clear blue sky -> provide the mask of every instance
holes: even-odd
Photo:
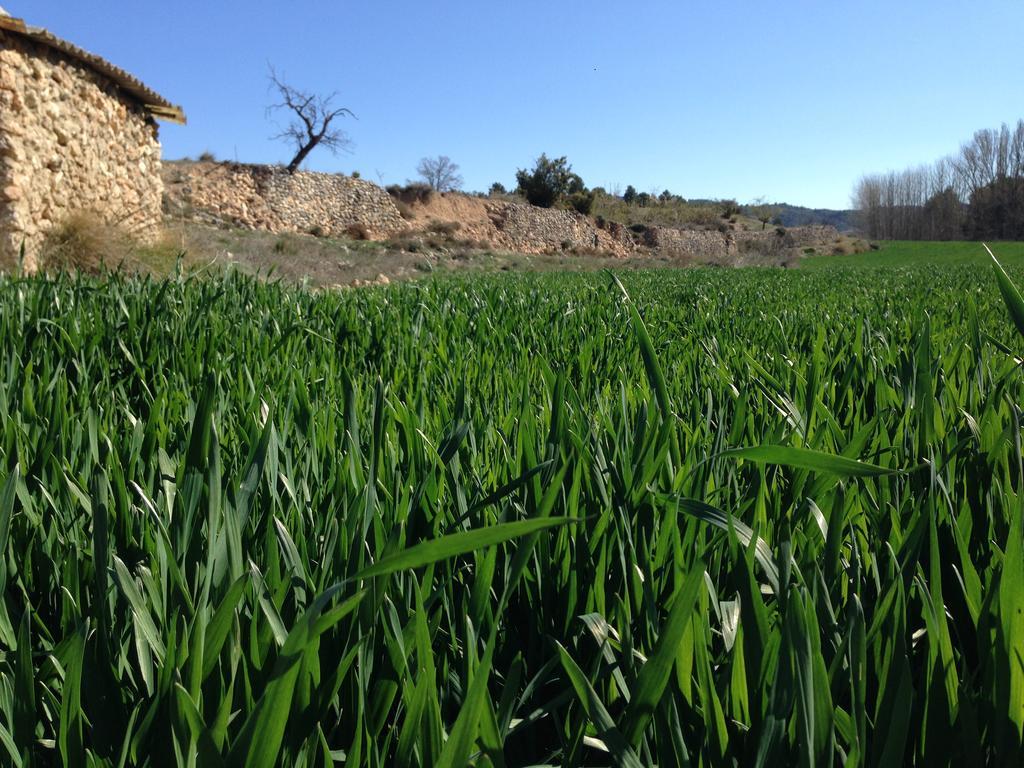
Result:
[[[354,145],[351,155],[314,152],[307,163],[309,169],[352,172],[390,184],[410,179],[421,156],[446,154],[460,164],[468,190],[485,190],[494,180],[512,186],[516,168],[529,166],[541,152],[565,156],[590,186],[634,185],[641,191],[668,189],[688,197],[760,197],[819,207],[847,207],[853,182],[861,174],[930,161],[958,148],[975,130],[1024,118],[1024,60],[1021,56],[1024,4],[1021,0],[887,0],[801,0],[718,2],[423,0],[223,0],[159,2],[148,0],[0,0],[8,11],[123,66],[187,111],[188,126],[163,125],[164,157],[174,158],[212,150],[219,158],[276,163],[290,158],[265,115],[268,61],[296,87],[338,93],[359,118],[345,123]]]

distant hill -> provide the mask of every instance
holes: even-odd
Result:
[[[777,208],[781,226],[790,227],[813,225],[832,225],[841,233],[849,233],[857,230],[856,210],[815,209],[783,203],[770,203],[772,207]],[[695,198],[688,199],[686,205],[692,208],[706,207],[711,208],[721,205],[720,200]],[[742,206],[743,213],[753,219],[757,218],[751,206]]]
[[[856,216],[857,211],[851,210],[813,209],[800,206],[795,206],[784,203],[778,203],[779,217],[783,226],[787,227],[802,226],[814,224],[831,225],[841,232],[850,232],[857,229]]]

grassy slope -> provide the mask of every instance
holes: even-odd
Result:
[[[804,259],[801,265],[806,268],[816,268],[836,266],[891,267],[896,266],[985,264],[990,260],[981,243],[960,241],[946,242],[914,241],[889,241],[881,244],[881,249],[848,256],[815,256]],[[1006,266],[1024,266],[1024,242],[999,242],[988,244],[996,255]]]
[[[661,268],[678,265],[678,258],[668,255],[638,255],[626,261],[615,257],[573,253],[523,254],[470,247],[460,243],[457,235],[453,238],[429,234],[407,238],[400,242],[376,242],[288,233],[278,234],[240,229],[222,229],[191,221],[188,225],[168,227],[166,239],[159,247],[133,250],[127,260],[106,258],[105,262],[112,266],[124,262],[129,271],[138,268],[157,277],[173,274],[177,256],[183,253],[182,264],[187,269],[219,269],[229,266],[246,274],[268,276],[291,282],[305,282],[313,286],[335,286],[376,280],[382,275],[390,281],[422,278],[431,273],[466,272],[585,272],[608,268],[625,269]],[[98,262],[99,258],[85,258],[85,262]]]
[[[706,226],[714,228],[727,221],[721,217],[722,207],[719,203],[700,203],[673,201],[667,202],[653,202],[644,208],[636,204],[630,205],[618,198],[606,195],[599,195],[595,201],[591,215],[597,216],[629,226],[635,224],[669,227]],[[762,229],[762,224],[754,218],[740,214],[732,217],[739,229]]]

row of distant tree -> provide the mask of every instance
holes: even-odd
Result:
[[[859,212],[861,228],[868,237],[877,239],[944,240],[967,239],[1024,240],[1024,119],[1011,128],[1004,124],[1001,128],[980,130],[954,154],[941,159],[931,165],[862,177],[856,185],[853,196],[854,206]]]
[[[623,192],[620,186],[610,192],[603,187],[588,188],[579,175],[574,172],[566,157],[549,158],[543,153],[536,161],[533,169],[519,169],[516,174],[517,184],[511,191],[526,198],[530,203],[542,207],[551,207],[562,201],[578,209],[589,208],[594,198],[604,196],[617,197],[627,204],[642,207],[675,202],[686,203],[685,199],[666,189],[660,192],[638,192],[633,185],[627,185]],[[489,189],[490,195],[503,195],[510,192],[501,182],[495,182]]]

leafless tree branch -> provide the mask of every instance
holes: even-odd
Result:
[[[294,173],[312,150],[319,145],[335,153],[348,150],[352,143],[346,132],[332,124],[336,119],[347,116],[357,119],[354,113],[347,108],[334,106],[337,91],[325,96],[300,90],[285,82],[272,66],[268,66],[269,72],[270,89],[276,92],[279,100],[267,107],[268,116],[281,111],[290,115],[290,122],[274,137],[295,145],[296,153],[286,167],[289,173]]]

